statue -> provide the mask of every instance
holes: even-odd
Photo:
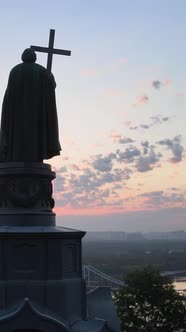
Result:
[[[60,154],[61,147],[59,142],[58,133],[58,123],[55,96],[55,83],[53,75],[47,71],[44,67],[35,63],[36,59],[36,55],[33,49],[29,48],[24,51],[22,55],[22,63],[14,67],[10,73],[7,89],[5,93],[2,109],[2,114],[0,136],[0,162],[23,161],[41,162],[45,159],[48,159]]]
[[[59,142],[58,133],[58,123],[55,96],[55,88],[56,86],[54,78],[51,72],[53,54],[64,55],[70,56],[72,51],[58,49],[54,48],[54,42],[55,30],[51,29],[50,31],[48,48],[39,46],[32,46],[24,51],[22,55],[23,63],[16,66],[11,70],[7,88],[4,98],[2,112],[0,135],[0,162],[43,162],[44,159],[48,159],[60,154],[61,147]],[[42,66],[35,63],[36,59],[35,51],[48,53],[47,64],[47,70]]]

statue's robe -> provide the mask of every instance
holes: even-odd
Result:
[[[49,74],[45,68],[35,63],[30,63],[26,62],[15,66],[10,73],[7,89],[5,93],[2,109],[1,127],[0,134],[0,162],[19,161],[24,161],[41,162],[45,159],[48,159],[56,155],[59,155],[61,149],[58,136],[58,125],[56,105],[55,94],[55,83],[52,75]]]

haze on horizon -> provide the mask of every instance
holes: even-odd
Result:
[[[186,84],[185,65],[186,45],[185,41],[186,29],[185,13],[186,9],[186,2],[162,1],[150,2],[146,0],[138,1],[106,0],[89,2],[82,0],[79,4],[75,1],[33,1],[29,3],[22,0],[13,2],[9,0],[0,0],[1,7],[0,18],[1,33],[0,38],[1,48],[0,101],[2,103],[10,69],[19,62],[22,51],[31,44],[44,46],[48,44],[48,36],[50,28],[56,29],[55,47],[73,50],[70,58],[54,56],[53,63],[53,71],[57,84],[56,91],[59,121],[60,139],[63,150],[61,156],[48,161],[57,172],[57,179],[54,185],[57,219],[60,225],[88,230],[154,231],[186,229],[186,202],[185,198],[186,186],[185,168],[186,128],[185,114],[186,110],[186,101],[185,88]],[[37,54],[38,63],[46,66],[46,54]]]
[[[115,232],[119,231],[124,232],[140,232],[144,233],[153,232],[169,232],[182,230],[186,231],[185,219],[186,209],[180,208],[173,208],[171,209],[162,209],[158,211],[149,211],[131,212],[123,214],[119,214],[95,216],[84,216],[80,215],[76,216],[69,215],[61,216],[57,216],[57,224],[61,226],[77,229],[89,232],[89,231],[93,231],[97,232],[102,231],[108,231]]]

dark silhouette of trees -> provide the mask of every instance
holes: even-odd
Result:
[[[184,297],[177,293],[171,281],[167,277],[161,276],[160,272],[151,267],[148,267],[130,272],[125,280],[125,286],[120,291],[115,294],[115,303],[121,322],[121,328],[122,332],[126,331],[139,332],[145,331],[146,332],[156,332],[160,331],[165,332],[169,332],[186,331],[186,309],[184,301]]]

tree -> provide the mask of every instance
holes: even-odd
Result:
[[[177,293],[172,283],[168,278],[161,275],[159,271],[149,267],[133,271],[128,274],[125,280],[125,285],[120,291],[115,294],[115,302],[119,317],[121,321],[121,326],[122,332],[128,331],[137,332],[145,331],[146,332],[156,332],[160,331],[165,332],[169,332],[186,331],[186,310],[183,296]]]

